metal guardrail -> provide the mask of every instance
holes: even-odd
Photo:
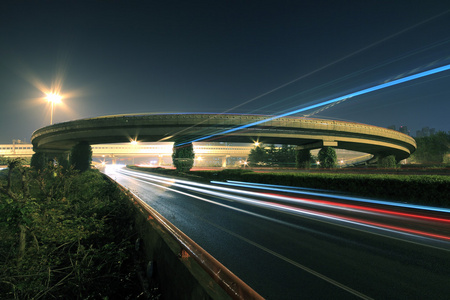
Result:
[[[191,257],[211,276],[216,283],[223,288],[228,295],[234,299],[265,299],[255,291],[238,277],[224,266],[217,260],[180,230],[166,219],[150,206],[120,184],[105,174],[105,175],[111,182],[115,184],[128,196],[132,199],[134,204],[145,211],[148,215],[147,219],[156,221],[168,234],[174,238],[181,248],[179,255],[182,259],[187,259]]]

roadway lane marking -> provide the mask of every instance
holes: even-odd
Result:
[[[317,277],[330,283],[335,286],[340,288],[354,295],[363,299],[374,299],[370,297],[353,289],[330,278],[301,264],[286,257],[263,246],[244,237],[226,229],[219,225],[210,222],[204,219],[207,222],[211,225],[223,231],[256,247],[270,254],[275,256],[284,261],[311,274],[312,275]]]

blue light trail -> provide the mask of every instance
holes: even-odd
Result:
[[[223,131],[210,135],[198,138],[191,141],[178,144],[175,146],[180,146],[195,142],[197,142],[211,138],[218,135],[224,135],[267,122],[280,118],[296,114],[302,112],[334,103],[350,98],[362,95],[396,85],[431,75],[450,70],[450,64],[415,74],[401,78],[388,82],[354,92],[329,100],[325,101],[302,108],[288,112],[275,116],[262,120],[240,126]]]
[[[432,211],[442,212],[446,213],[450,213],[450,209],[446,208],[420,205],[396,202],[379,200],[356,197],[348,195],[339,194],[335,191],[327,191],[316,189],[310,189],[279,185],[266,184],[246,182],[227,180],[227,182],[211,181],[212,184],[226,185],[229,186],[248,187],[252,188],[272,191],[285,192],[305,195],[323,197],[328,197],[342,200],[346,200],[369,203],[379,204],[392,206],[409,208]]]

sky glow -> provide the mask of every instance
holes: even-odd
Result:
[[[64,97],[53,116],[55,124],[71,120],[123,114],[191,113],[268,115],[281,117],[308,110],[316,118],[355,122],[382,127],[407,126],[412,136],[425,126],[446,132],[450,130],[448,119],[450,88],[446,75],[429,77],[411,84],[388,89],[377,87],[387,92],[369,93],[367,84],[378,83],[382,79],[391,78],[406,71],[411,73],[449,64],[450,33],[442,28],[450,28],[449,5],[443,0],[421,1],[411,6],[407,0],[390,2],[388,10],[377,2],[363,1],[340,2],[334,1],[255,1],[221,0],[205,2],[177,1],[66,1],[7,1],[0,1],[0,80],[3,86],[0,98],[2,115],[0,127],[9,129],[0,132],[0,143],[8,143],[14,139],[29,140],[33,131],[49,125],[50,107],[44,96],[52,91]],[[356,91],[367,93],[356,101],[331,101]],[[331,99],[328,105],[321,101]]]

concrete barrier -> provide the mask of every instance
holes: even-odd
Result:
[[[263,299],[262,297],[213,257],[146,203],[121,185],[105,175],[108,179],[119,187],[125,193],[135,209],[135,225],[139,238],[143,245],[144,260],[150,263],[153,275],[160,281],[161,289],[164,299]]]

